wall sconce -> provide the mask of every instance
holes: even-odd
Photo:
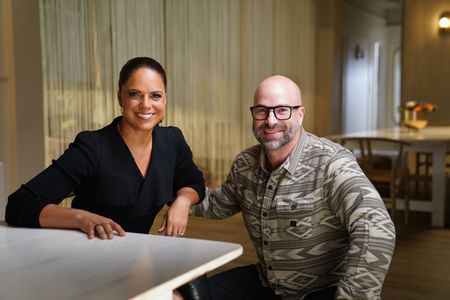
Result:
[[[360,45],[358,44],[357,44],[354,49],[354,51],[353,55],[356,60],[361,59],[365,58],[364,57],[364,52]]]
[[[450,12],[444,12],[440,15],[438,24],[439,26],[439,31],[442,32],[450,32]]]

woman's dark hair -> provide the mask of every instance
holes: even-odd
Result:
[[[137,70],[141,68],[147,68],[156,71],[161,77],[163,81],[165,89],[167,89],[167,79],[165,71],[163,67],[155,60],[149,57],[135,57],[126,62],[120,71],[118,85],[120,91],[123,84],[124,85],[131,75]]]

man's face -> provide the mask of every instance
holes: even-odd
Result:
[[[276,118],[273,109],[269,110],[269,114],[265,120],[253,120],[253,130],[255,138],[263,145],[266,150],[277,150],[291,142],[299,131],[302,123],[304,108],[300,107],[291,109],[291,117],[286,120],[280,120]],[[297,106],[301,105],[300,99],[288,88],[287,88],[282,84],[263,84],[258,89],[255,96],[254,106],[262,106],[271,107],[283,105],[288,106]]]

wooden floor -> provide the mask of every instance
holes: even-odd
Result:
[[[382,300],[413,300],[417,299],[438,300],[450,300],[450,229],[434,229],[429,227],[430,221],[429,213],[411,213],[409,227],[399,225],[397,229],[397,238],[396,247],[391,266],[383,287]],[[256,262],[256,256],[254,250],[242,221],[242,216],[239,214],[228,219],[220,221],[191,217],[187,230],[186,237],[215,240],[239,243],[244,246],[244,254],[240,257],[212,273],[216,273],[240,265],[244,265]],[[155,234],[155,230],[161,223],[161,213],[154,224],[151,232]]]
[[[398,229],[396,247],[390,269],[385,281],[382,293],[382,299],[394,300],[399,299],[434,299],[450,300],[450,229],[414,228],[407,228],[403,227]]]

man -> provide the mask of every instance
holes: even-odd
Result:
[[[256,91],[251,112],[253,119],[253,132],[260,144],[243,151],[236,158],[225,182],[215,190],[209,190],[204,202],[195,207],[195,215],[211,218],[222,219],[242,211],[245,224],[258,256],[258,264],[233,269],[216,275],[208,279],[214,299],[379,299],[383,281],[389,267],[395,244],[395,228],[378,193],[361,170],[352,154],[338,144],[306,132],[302,127],[305,110],[302,105],[300,89],[294,82],[284,76],[271,76],[261,82]]]

